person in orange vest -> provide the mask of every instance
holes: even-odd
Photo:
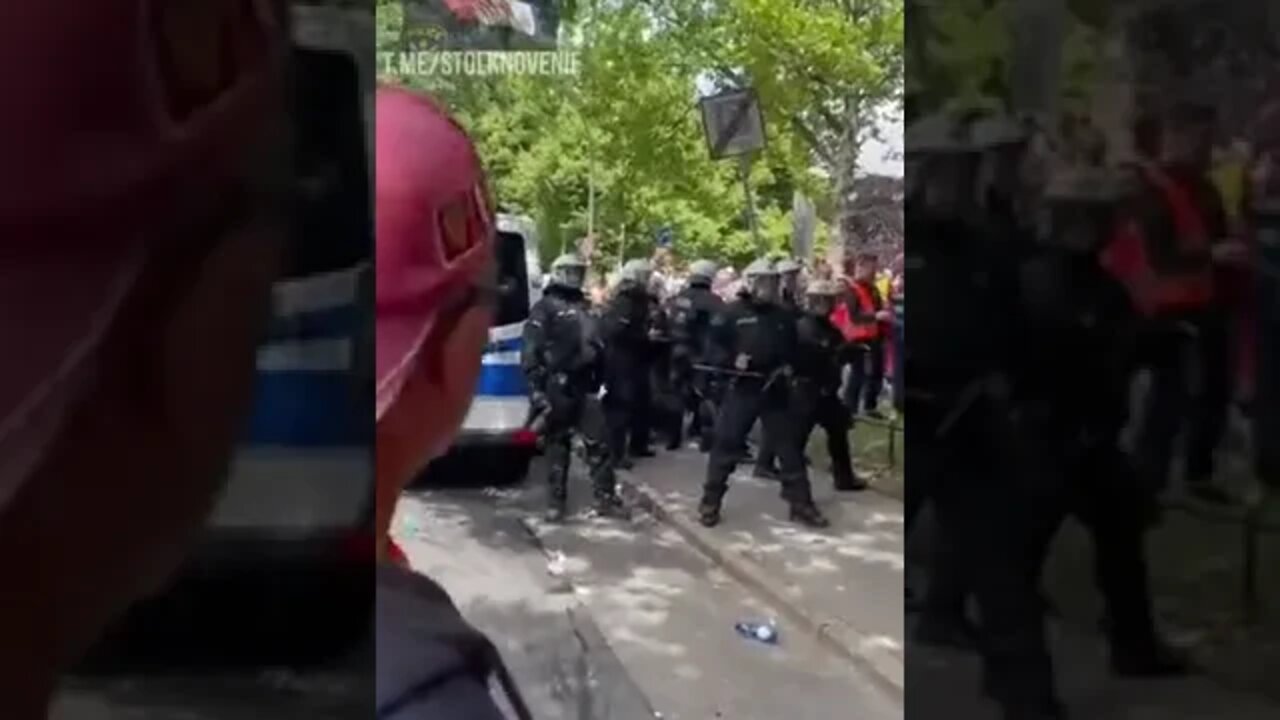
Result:
[[[878,406],[884,380],[885,362],[884,338],[886,325],[893,319],[877,286],[878,257],[871,253],[862,253],[854,262],[841,299],[832,315],[832,321],[841,331],[846,341],[845,356],[850,369],[849,380],[845,387],[845,402],[856,415],[860,408],[867,417],[882,418]]]
[[[1206,502],[1231,503],[1231,495],[1213,482],[1214,453],[1224,431],[1230,398],[1229,323],[1217,269],[1242,262],[1242,244],[1228,238],[1229,230],[1221,196],[1209,177],[1215,114],[1212,108],[1190,100],[1176,106],[1159,129],[1159,144],[1145,136],[1142,147],[1162,152],[1162,163],[1143,158],[1134,163],[1137,189],[1121,213],[1115,234],[1103,254],[1103,264],[1125,285],[1144,322],[1141,365],[1152,372],[1135,456],[1150,490],[1158,494],[1168,487],[1175,440],[1185,424],[1188,428],[1185,477],[1190,493]]]

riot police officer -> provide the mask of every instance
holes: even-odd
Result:
[[[788,257],[778,261],[777,268],[780,278],[780,300],[782,305],[799,312],[803,304],[802,299],[801,275],[802,265],[794,259]]]
[[[557,258],[552,265],[551,282],[543,296],[532,308],[524,332],[523,369],[531,391],[531,407],[546,449],[548,463],[548,519],[557,522],[564,520],[572,440],[575,430],[583,443],[593,487],[596,513],[610,516],[624,516],[617,494],[613,465],[606,441],[606,427],[602,409],[597,398],[602,377],[604,345],[582,289],[587,269],[586,263],[576,255],[566,254]]]
[[[690,265],[686,287],[670,300],[666,309],[672,333],[671,378],[672,389],[683,401],[681,416],[669,446],[673,449],[679,446],[682,439],[684,413],[690,414],[689,436],[698,438],[701,450],[710,451],[712,429],[718,395],[715,391],[718,379],[705,372],[695,372],[694,365],[707,363],[707,337],[713,318],[723,312],[726,303],[711,289],[717,270],[716,264],[709,260],[699,260]]]
[[[839,350],[844,341],[843,336],[830,319],[840,291],[832,281],[820,280],[810,284],[805,290],[804,312],[797,322],[797,351],[792,387],[792,406],[799,423],[801,444],[800,451],[804,452],[805,442],[816,425],[822,427],[826,434],[835,489],[843,491],[855,491],[867,488],[867,482],[856,475],[852,466],[848,436],[852,425],[852,415],[838,394],[841,377]]]
[[[641,259],[627,261],[622,269],[620,281],[603,314],[603,328],[606,345],[605,395],[604,403],[609,432],[609,446],[618,467],[629,468],[633,464],[630,458],[651,457],[653,453],[649,446],[651,392],[649,370],[652,348],[650,333],[653,328],[652,308],[653,302],[648,288],[652,272],[649,262]]]
[[[1002,706],[1006,718],[1052,718],[1061,715],[1044,631],[1043,611],[1037,581],[1044,550],[1061,517],[1062,498],[1043,486],[1036,442],[1046,438],[1027,434],[1014,418],[1015,353],[1020,344],[1016,269],[1005,256],[990,251],[973,186],[981,155],[971,136],[973,118],[933,116],[907,130],[906,147],[917,156],[922,186],[914,188],[905,208],[909,238],[904,266],[913,289],[911,341],[905,347],[906,404],[912,419],[907,440],[912,450],[912,478],[908,486],[908,523],[926,498],[933,502],[941,538],[930,584],[951,585],[945,590],[931,589],[925,604],[946,603],[935,610],[963,615],[963,587],[971,590],[979,608],[987,692]]]
[[[714,323],[711,333],[724,374],[729,377],[729,388],[717,419],[714,442],[709,458],[702,499],[699,506],[700,520],[708,528],[720,522],[721,502],[727,490],[729,478],[744,453],[746,439],[756,421],[761,421],[765,434],[773,439],[779,457],[784,499],[790,504],[790,519],[812,527],[825,527],[830,524],[813,502],[806,468],[796,428],[789,418],[789,382],[796,351],[796,326],[794,316],[778,304],[779,277],[774,264],[760,258],[744,271],[744,291]]]
[[[673,364],[674,340],[670,317],[664,304],[665,286],[664,279],[655,274],[650,279],[650,305],[649,356],[647,360],[649,371],[651,399],[650,404],[650,429],[665,438],[667,449],[678,449],[682,436],[683,414],[683,400],[673,384]]]
[[[1058,178],[1046,192],[1051,219],[1037,253],[1024,264],[1021,296],[1026,314],[1026,354],[1020,371],[1023,421],[1048,439],[1044,462],[1058,471],[1046,484],[1066,488],[1064,510],[1078,517],[1093,536],[1096,581],[1106,603],[1112,667],[1118,675],[1146,677],[1185,673],[1186,665],[1158,635],[1153,621],[1145,551],[1147,494],[1134,462],[1121,448],[1121,434],[1128,421],[1130,379],[1136,360],[1141,321],[1124,288],[1104,270],[1099,255],[1124,189],[1123,181],[1105,172],[1083,172]]]
[[[785,258],[776,263],[776,269],[779,275],[780,283],[779,304],[786,311],[792,314],[797,321],[803,317],[803,312],[800,282],[801,265],[793,259]],[[762,432],[759,451],[757,455],[753,474],[758,477],[774,480],[780,479],[776,467],[776,451],[773,445],[773,439],[766,433]]]

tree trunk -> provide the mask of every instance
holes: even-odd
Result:
[[[836,225],[834,234],[838,242],[833,244],[843,249],[846,254],[854,252],[862,242],[855,231],[855,203],[856,197],[855,182],[862,141],[862,130],[867,114],[862,106],[863,98],[851,97],[846,100],[845,129],[837,147],[835,170],[836,196]]]

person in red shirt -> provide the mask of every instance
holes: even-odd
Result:
[[[850,370],[849,379],[845,387],[845,402],[856,415],[860,410],[869,417],[882,417],[878,408],[885,374],[885,327],[892,317],[876,284],[879,263],[876,254],[862,253],[852,265],[841,299],[832,315],[832,321],[841,331],[846,341],[845,353]]]
[[[1208,177],[1214,119],[1214,109],[1189,99],[1176,105],[1161,128],[1162,163],[1142,160],[1134,165],[1140,188],[1126,208],[1119,232],[1104,254],[1103,263],[1124,282],[1145,321],[1142,362],[1152,373],[1135,454],[1144,478],[1152,492],[1162,492],[1169,483],[1175,439],[1185,424],[1189,431],[1186,455],[1186,483],[1192,494],[1207,502],[1228,503],[1233,498],[1213,481],[1214,454],[1224,431],[1231,386],[1229,309],[1232,303],[1226,270],[1242,261],[1243,245],[1230,236],[1221,196]]]

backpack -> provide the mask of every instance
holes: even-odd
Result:
[[[461,720],[506,720],[489,691],[489,678],[496,678],[518,720],[533,720],[529,710],[494,645],[464,620],[445,591],[430,579],[401,567],[386,565],[377,569],[376,636],[377,649],[376,716],[380,720],[425,720],[437,718],[457,718]]]

